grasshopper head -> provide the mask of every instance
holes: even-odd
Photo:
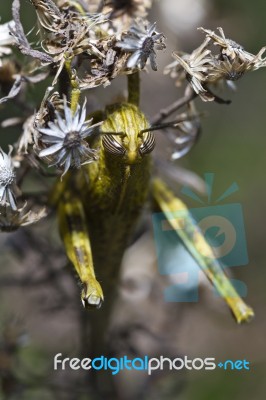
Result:
[[[105,152],[120,157],[125,164],[130,165],[141,162],[142,158],[153,150],[155,145],[155,141],[154,134],[148,131],[142,132],[143,130],[147,130],[149,126],[147,119],[137,106],[129,103],[123,103],[111,108],[112,112],[109,113],[107,118],[102,125],[101,128],[103,134],[102,143]]]

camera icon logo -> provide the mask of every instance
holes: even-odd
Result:
[[[205,174],[205,179],[208,189],[208,202],[207,206],[194,192],[187,188],[183,188],[182,192],[203,205],[203,207],[188,209],[196,225],[201,231],[212,249],[214,255],[206,254],[202,254],[207,257],[212,257],[219,261],[222,266],[227,267],[242,266],[248,264],[248,257],[242,208],[241,204],[236,203],[221,205],[210,205],[214,174]],[[166,301],[177,302],[194,302],[198,301],[199,276],[200,268],[192,257],[183,247],[177,235],[178,233],[171,227],[163,213],[155,213],[153,216],[153,223],[155,243],[157,255],[158,267],[160,274],[175,276],[177,283],[165,289],[164,297]],[[242,281],[231,279],[231,282],[242,297],[246,297],[247,291],[246,286]],[[235,183],[216,200],[217,204],[239,189]],[[184,213],[177,211],[172,213],[168,217],[182,221],[184,218]]]
[[[228,267],[244,265],[248,264],[248,258],[246,241],[243,216],[241,204],[227,204],[229,205],[214,206],[191,209],[189,210],[194,220],[204,235],[206,240],[212,248],[214,257],[223,264]]]

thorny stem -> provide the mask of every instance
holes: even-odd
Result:
[[[185,93],[183,97],[179,99],[178,100],[167,107],[163,109],[161,109],[159,113],[154,116],[151,120],[151,125],[155,125],[159,124],[168,117],[176,111],[184,106],[194,99],[197,95],[190,86],[189,84],[185,89]]]

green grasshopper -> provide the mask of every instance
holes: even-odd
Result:
[[[74,266],[82,285],[81,300],[85,308],[100,308],[105,298],[104,308],[110,311],[118,284],[121,261],[133,230],[144,206],[151,199],[157,208],[161,209],[169,223],[205,274],[229,306],[238,323],[249,321],[253,316],[253,310],[244,303],[237,293],[214,256],[211,248],[196,225],[184,203],[178,199],[161,179],[152,176],[151,172],[152,164],[151,153],[155,145],[155,137],[145,116],[138,107],[138,90],[132,89],[132,80],[129,79],[129,90],[128,101],[107,107],[103,117],[100,134],[94,139],[93,148],[99,148],[99,160],[84,166],[76,172],[68,172],[63,181],[57,184],[55,191],[58,202],[58,213],[60,232],[69,258]],[[182,211],[182,220],[171,218],[171,212]]]

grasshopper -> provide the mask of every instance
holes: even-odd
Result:
[[[155,136],[149,123],[139,107],[139,85],[133,88],[131,79],[129,79],[129,88],[128,101],[108,106],[105,111],[100,133],[94,140],[93,147],[99,149],[99,160],[84,166],[76,172],[68,172],[66,178],[56,186],[55,192],[61,193],[58,203],[58,215],[60,231],[68,257],[74,266],[82,285],[81,300],[85,308],[100,308],[105,298],[103,308],[110,309],[118,283],[121,261],[134,228],[144,206],[150,199],[164,213],[169,223],[205,274],[228,305],[238,323],[249,321],[253,316],[253,310],[243,302],[237,293],[214,256],[211,248],[196,225],[184,203],[178,199],[162,180],[152,176],[152,151],[155,145]],[[171,213],[181,211],[183,216],[182,221],[171,218]]]

